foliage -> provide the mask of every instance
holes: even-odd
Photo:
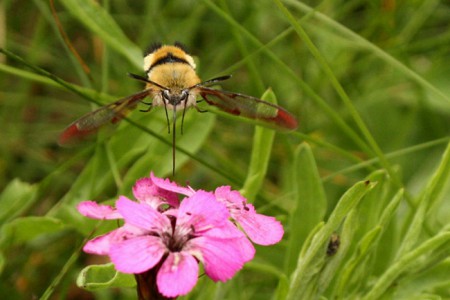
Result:
[[[211,190],[226,183],[243,192],[262,213],[275,216],[285,224],[285,240],[273,248],[258,247],[256,260],[249,264],[230,282],[215,285],[204,276],[188,299],[433,299],[450,298],[450,207],[449,203],[450,152],[449,43],[448,6],[438,1],[342,1],[302,2],[290,0],[238,1],[115,1],[67,0],[54,2],[63,29],[85,64],[76,59],[61,35],[48,1],[3,1],[0,5],[0,117],[3,125],[0,142],[0,245],[0,299],[28,299],[32,297],[67,299],[134,299],[133,279],[113,271],[107,261],[82,254],[80,249],[90,234],[109,231],[111,224],[87,221],[75,211],[75,205],[82,200],[110,201],[120,195],[131,196],[133,181],[154,171],[159,177],[171,175],[171,140],[162,108],[146,113],[135,112],[118,126],[112,136],[98,136],[97,141],[75,148],[60,148],[56,143],[58,133],[73,120],[90,110],[85,100],[101,105],[143,89],[140,83],[126,77],[126,72],[141,73],[142,53],[150,43],[182,41],[198,60],[198,73],[204,80],[233,72],[233,77],[222,85],[224,89],[262,97],[277,102],[299,118],[300,128],[294,132],[275,132],[214,111],[202,114],[190,110],[186,115],[183,135],[177,136],[177,169],[175,179],[198,189]]]

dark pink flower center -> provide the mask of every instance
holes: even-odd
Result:
[[[193,226],[188,227],[184,226],[176,226],[176,218],[172,216],[169,216],[171,223],[171,231],[165,231],[160,233],[160,237],[167,248],[170,252],[178,252],[182,251],[186,243],[191,239],[195,237],[194,234],[195,231]]]

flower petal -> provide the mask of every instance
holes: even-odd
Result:
[[[226,222],[220,226],[217,226],[201,234],[204,236],[219,238],[224,239],[237,238],[246,237],[244,233],[240,230],[238,228],[234,223],[229,220],[226,220]]]
[[[249,240],[245,234],[237,228],[235,224],[230,221],[228,221],[226,225],[221,227],[217,227],[210,230],[204,233],[203,236],[212,237],[218,239],[232,239],[235,243],[239,244],[238,248],[241,254],[240,255],[244,262],[247,262],[253,259],[254,255],[256,251],[253,245]]]
[[[198,269],[199,271],[198,263],[193,256],[185,252],[176,252],[174,253],[170,253],[162,265],[157,275],[157,284],[159,292],[166,297],[175,297],[185,295],[190,292],[197,282],[198,276]]]
[[[122,217],[118,211],[114,208],[108,205],[98,204],[97,202],[91,201],[82,201],[84,202],[80,202],[77,206],[77,210],[84,216],[95,219],[118,219],[122,218]]]
[[[221,186],[217,188],[216,188],[215,192],[214,192],[219,202],[220,201],[224,201],[229,198],[229,195],[231,191],[231,187],[229,186]]]
[[[273,217],[267,216],[261,214],[257,214],[251,204],[246,204],[251,209],[246,213],[241,214],[236,220],[241,226],[251,240],[255,243],[261,245],[271,245],[279,242],[282,238],[284,234],[284,230],[282,224]]]
[[[195,232],[198,233],[212,228],[216,226],[220,226],[227,222],[229,217],[229,213],[224,205],[216,201],[213,193],[200,190],[190,197],[184,199],[181,203],[178,213],[177,226],[191,227],[192,225],[195,229]]]
[[[239,249],[242,260],[245,262],[251,261],[254,257],[256,250],[253,245],[247,237],[243,237],[239,239],[235,242],[239,243],[238,249]]]
[[[169,179],[165,179],[159,178],[154,176],[153,172],[151,172],[150,177],[153,183],[160,188],[164,190],[173,192],[184,195],[189,196],[193,195],[196,192],[190,188],[178,186],[175,182],[171,182]]]
[[[189,241],[189,246],[187,245],[184,249],[197,257],[204,265],[205,272],[213,281],[225,281],[234,276],[236,272],[242,268],[245,261],[241,255],[239,239],[220,239],[205,237],[199,237]]]
[[[141,236],[133,238],[118,243],[112,244],[110,248],[109,255],[117,270],[121,272],[135,274],[144,272],[154,267],[161,259],[165,253],[166,249],[160,238],[152,236]]]
[[[97,237],[87,242],[83,248],[84,252],[93,254],[102,255],[108,255],[111,245],[112,244],[120,242],[124,240],[144,234],[143,230],[136,227],[128,224],[124,224],[123,226],[106,234]]]
[[[111,238],[110,237],[111,233],[107,233],[109,234],[102,235],[90,240],[84,245],[83,250],[84,252],[93,254],[102,255],[109,255],[110,243]]]
[[[232,191],[230,186],[223,186],[216,188],[215,192],[214,192],[218,201],[224,203],[228,206],[232,206],[234,208],[235,206],[239,207],[239,208],[244,206],[247,202],[247,199],[243,196],[237,191],[233,190]]]
[[[253,205],[247,203],[246,199],[237,191],[233,191],[229,186],[223,186],[215,189],[215,194],[219,202],[225,203],[230,212],[231,216],[244,230],[251,240],[255,243],[262,245],[271,245],[280,241],[284,234],[284,230],[282,224],[273,217],[257,214]]]
[[[171,227],[170,221],[167,217],[151,207],[143,203],[138,203],[121,196],[116,203],[116,207],[124,218],[127,223],[140,228],[144,229],[148,231],[155,230],[159,232],[167,230]]]
[[[137,181],[133,187],[133,193],[136,199],[147,204],[156,209],[162,204],[166,203],[173,207],[179,207],[179,202],[178,195],[174,192],[169,191],[161,188],[154,184],[151,178],[142,178]]]

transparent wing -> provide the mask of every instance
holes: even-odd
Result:
[[[67,146],[74,145],[87,139],[94,134],[98,132],[99,129],[109,124],[115,124],[121,120],[131,111],[136,108],[138,102],[152,93],[152,89],[148,89],[135,94],[134,94],[102,107],[81,117],[68,126],[61,134],[58,141],[60,145]]]
[[[298,127],[297,119],[290,113],[281,107],[254,97],[236,93],[213,89],[202,86],[198,86],[197,89],[202,98],[209,104],[215,106],[228,113],[236,115],[242,116],[264,122],[273,127],[293,130]]]

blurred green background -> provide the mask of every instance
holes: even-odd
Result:
[[[171,146],[124,121],[105,145],[101,139],[75,148],[62,148],[57,145],[58,134],[72,121],[96,107],[87,97],[104,104],[139,91],[144,86],[127,76],[127,72],[142,74],[142,54],[151,43],[181,41],[196,58],[198,75],[204,80],[232,73],[232,79],[220,84],[223,89],[260,97],[270,86],[280,104],[299,118],[300,126],[296,132],[281,132],[276,134],[265,182],[255,201],[262,211],[286,221],[286,214],[295,205],[292,199],[294,150],[303,142],[307,142],[312,150],[328,201],[325,216],[329,214],[342,193],[357,181],[379,168],[394,170],[398,176],[397,187],[405,187],[413,197],[425,185],[434,171],[449,139],[450,127],[450,6],[443,1],[352,0],[348,1],[283,1],[284,5],[305,31],[309,41],[291,26],[291,21],[275,1],[192,1],[99,1],[97,9],[94,1],[70,0],[55,1],[55,8],[61,25],[77,52],[90,70],[88,75],[62,38],[48,1],[3,0],[0,4],[0,46],[23,58],[29,65],[44,69],[54,76],[75,86],[85,98],[12,58],[0,53],[0,191],[15,181],[21,191],[33,190],[33,197],[12,214],[3,218],[4,223],[20,216],[50,216],[84,223],[73,210],[75,203],[88,199],[102,201],[115,198],[119,194],[129,194],[133,181],[154,171],[159,176],[169,176],[171,172]],[[251,156],[254,124],[214,113],[201,114],[193,110],[188,112],[183,135],[178,135],[177,144],[194,156],[190,157],[178,152],[176,180],[196,188],[209,190],[228,184],[239,190],[245,180]],[[84,238],[70,226],[54,234],[18,244],[12,243],[5,248],[0,296],[10,299],[28,299],[42,294]],[[81,268],[100,259],[82,255],[60,282],[53,298],[93,299],[94,295],[75,286],[75,278]],[[134,112],[130,118],[170,142],[163,109],[154,109],[149,113]],[[120,298],[135,294],[132,289],[97,294],[98,299]],[[276,284],[252,282],[255,289],[273,290]],[[246,279],[252,281],[251,271]]]

